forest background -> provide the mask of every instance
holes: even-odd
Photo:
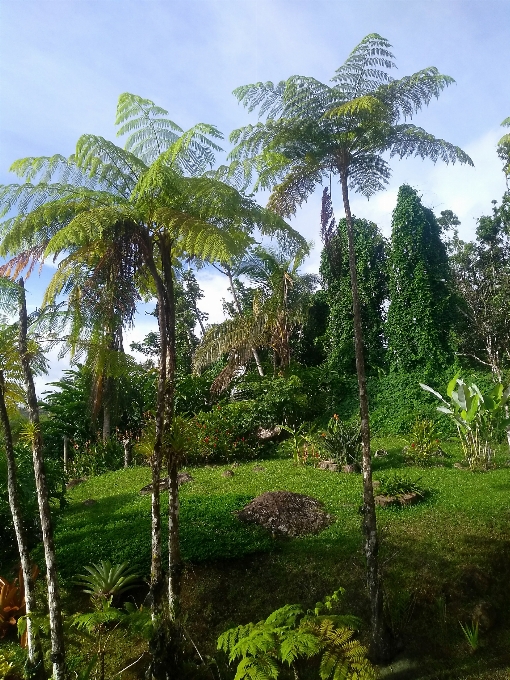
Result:
[[[476,167],[436,165],[416,159],[392,164],[393,175],[387,191],[378,193],[370,201],[352,194],[352,213],[374,221],[388,237],[399,186],[405,182],[419,190],[423,204],[437,213],[450,208],[461,219],[460,236],[465,240],[473,240],[477,217],[490,213],[492,199],[500,200],[506,186],[495,148],[502,131],[499,124],[508,115],[507,96],[509,80],[510,34],[507,0],[440,2],[363,1],[358,2],[218,1],[210,0],[165,3],[154,0],[118,3],[51,1],[17,3],[5,0],[0,3],[0,73],[1,83],[0,184],[16,181],[8,169],[13,159],[57,153],[69,156],[80,134],[90,132],[114,140],[113,112],[120,92],[134,92],[167,108],[171,118],[186,129],[198,122],[214,123],[227,137],[231,130],[254,120],[230,93],[240,84],[270,79],[275,82],[294,73],[312,75],[325,83],[361,37],[375,31],[391,40],[399,68],[396,78],[432,64],[455,78],[457,84],[444,91],[439,101],[421,111],[413,122],[466,150]],[[302,271],[318,272],[321,245],[318,238],[321,191],[317,191],[292,220],[292,225],[316,246]],[[209,267],[197,273],[205,295],[200,305],[213,324],[223,318],[221,297],[227,297],[228,279]],[[39,278],[34,274],[27,284],[29,309],[38,306],[54,268],[47,261]],[[126,336],[126,348],[156,326],[156,319],[145,314],[153,305],[140,308],[134,329]],[[54,349],[48,375],[38,381],[39,394],[47,383],[58,379],[68,360],[57,361]],[[333,206],[341,218],[339,189],[333,185]],[[256,199],[263,204],[266,197],[259,192]],[[230,150],[227,139],[222,148]]]

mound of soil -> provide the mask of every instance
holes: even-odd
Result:
[[[322,503],[312,497],[286,491],[265,492],[256,498],[235,515],[242,521],[257,524],[272,532],[274,536],[291,537],[318,533],[334,521],[333,517],[324,512]]]

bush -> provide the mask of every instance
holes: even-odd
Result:
[[[442,449],[439,444],[439,439],[440,435],[437,426],[433,421],[426,419],[420,419],[415,422],[408,441],[408,445],[403,449],[403,453],[407,461],[418,465],[426,465],[432,463],[438,458],[444,458],[449,456]]]
[[[249,401],[243,401],[235,403],[218,404],[209,412],[202,412],[185,422],[185,447],[187,463],[191,465],[198,465],[248,459],[257,457],[264,448],[256,435],[256,429],[258,425],[254,403]]]
[[[414,480],[407,475],[395,473],[389,476],[380,478],[380,485],[377,491],[378,494],[387,496],[398,497],[408,494],[415,493],[423,497],[427,494],[426,490],[419,484],[420,478]]]
[[[322,438],[323,446],[331,459],[342,466],[351,465],[360,465],[362,456],[361,441],[361,433],[359,421],[351,424],[343,423],[335,413],[329,421],[327,429]]]

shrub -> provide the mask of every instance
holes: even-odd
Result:
[[[426,464],[432,462],[435,458],[448,456],[442,449],[439,444],[439,433],[436,425],[433,421],[426,419],[420,419],[415,421],[407,446],[403,448],[403,453],[407,461],[417,464]]]
[[[218,404],[209,412],[202,412],[185,422],[185,447],[187,463],[193,465],[199,465],[209,463],[229,462],[235,460],[255,458],[263,447],[256,435],[256,429],[258,425],[255,415],[253,402],[246,401],[227,404]]]
[[[419,484],[420,478],[414,480],[410,477],[402,474],[395,473],[389,476],[380,478],[380,485],[378,489],[378,494],[395,497],[399,497],[408,494],[415,493],[423,497],[427,494],[426,490]]]
[[[323,446],[330,458],[340,465],[360,465],[362,455],[361,444],[361,434],[359,422],[350,424],[342,422],[335,413],[328,423],[327,429],[322,438]]]

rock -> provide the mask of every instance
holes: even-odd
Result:
[[[255,432],[256,437],[261,441],[269,441],[274,439],[278,437],[281,432],[281,428],[277,426],[272,428],[264,428],[260,425]]]
[[[234,472],[230,469],[227,469],[222,472],[221,476],[225,478],[230,478],[234,476]]]
[[[262,466],[254,466],[253,469],[254,472],[262,472],[266,470],[266,468]]]
[[[338,472],[339,468],[339,465],[337,464],[332,460],[325,460],[319,462],[318,467],[320,469],[327,470],[333,472]]]
[[[66,489],[70,489],[86,481],[86,479],[80,478],[74,478],[69,480],[69,481],[66,485]]]
[[[472,616],[472,621],[474,625],[478,624],[480,630],[487,631],[494,627],[495,621],[495,615],[494,608],[488,603],[484,601],[480,601],[474,608]]]
[[[374,496],[375,505],[381,507],[388,507],[397,504],[398,501],[396,497],[390,496],[380,495]]]
[[[309,534],[318,533],[332,523],[333,517],[325,513],[320,502],[311,497],[286,491],[265,492],[256,498],[235,515],[242,521],[257,524],[271,531],[274,536],[287,537],[292,537]]]
[[[232,462],[231,468],[235,468],[240,467],[240,464],[238,462],[234,462],[233,464]]]
[[[459,462],[455,463],[454,462],[453,467],[456,469],[464,470],[468,469],[466,466],[461,463],[457,463]]]
[[[93,506],[97,504],[97,501],[91,498],[89,499],[84,500],[82,504],[87,507],[89,507]]]
[[[185,483],[194,481],[193,477],[188,473],[178,473],[178,484],[179,486]],[[159,483],[160,491],[167,491],[169,487],[168,484],[168,477],[160,479]],[[141,489],[139,493],[142,495],[146,495],[152,492],[153,485],[149,484]]]
[[[375,451],[374,456],[375,457],[383,457],[388,455],[388,451],[387,451],[383,449],[379,449]]]
[[[358,466],[355,464],[348,464],[350,465],[346,465],[342,466],[342,472],[349,474],[358,472],[359,470]]]
[[[378,480],[374,480],[373,479],[372,484],[374,490],[380,488],[381,484],[382,483]]]
[[[408,506],[413,505],[418,502],[422,497],[421,495],[415,492],[403,494],[397,498],[398,502],[403,506]]]

